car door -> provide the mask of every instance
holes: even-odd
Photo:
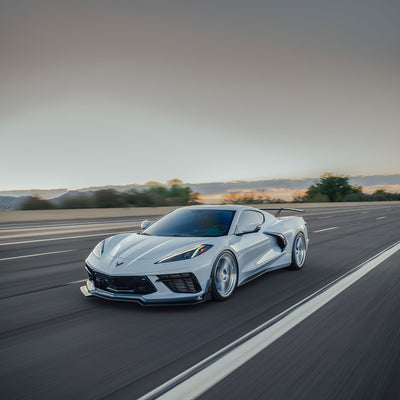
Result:
[[[240,282],[263,270],[268,258],[268,254],[271,248],[271,237],[262,233],[263,230],[262,227],[265,221],[265,217],[263,213],[255,210],[244,210],[239,217],[235,232],[238,236],[234,247],[238,258],[238,262],[240,270]],[[261,229],[255,232],[247,233],[242,233],[244,229],[251,225],[260,226]]]

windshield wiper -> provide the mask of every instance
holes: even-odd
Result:
[[[176,237],[182,237],[186,236],[181,234],[175,233],[173,234],[171,234],[167,236]]]

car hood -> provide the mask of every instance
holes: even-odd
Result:
[[[151,259],[155,262],[162,258],[163,258],[180,250],[184,251],[199,244],[209,243],[211,238],[176,237],[154,236],[134,234],[131,234],[118,240],[109,240],[105,245],[104,253],[109,256],[123,260],[133,261],[137,259]]]

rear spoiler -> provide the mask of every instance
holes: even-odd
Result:
[[[259,210],[264,211],[277,211],[275,215],[275,217],[279,217],[281,212],[284,211],[289,211],[302,213],[306,212],[304,210],[292,208],[262,208]]]

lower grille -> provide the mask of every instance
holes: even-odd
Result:
[[[149,279],[145,276],[112,276],[108,275],[98,272],[87,266],[86,267],[89,277],[93,282],[96,288],[108,291],[114,292],[125,293],[143,294],[148,294],[156,292],[156,289]]]
[[[169,274],[157,275],[159,281],[163,283],[172,291],[178,293],[197,293],[201,291],[201,287],[197,279],[193,273],[184,273],[180,274]]]

